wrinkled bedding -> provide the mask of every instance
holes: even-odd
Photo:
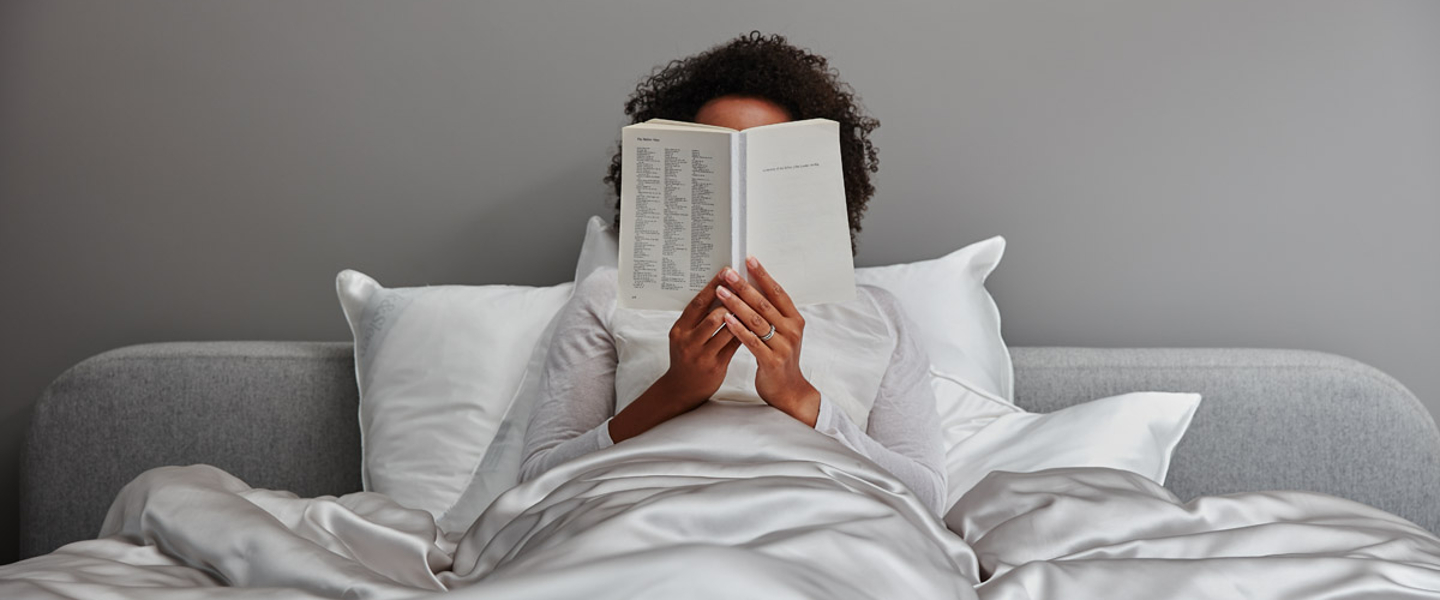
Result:
[[[1166,489],[1137,474],[1111,469],[1066,467],[1030,474],[996,473],[986,478],[947,514],[947,523],[971,545],[980,562],[983,582],[977,588],[981,599],[1062,598],[1267,598],[1278,599],[1403,598],[1440,598],[1440,539],[1410,521],[1369,506],[1325,494],[1294,491],[1255,492],[1203,497],[1183,505]]]
[[[710,402],[643,435],[562,465],[501,495],[466,533],[446,537],[427,512],[403,508],[383,495],[361,492],[338,497],[299,498],[289,492],[255,489],[213,466],[166,467],[146,472],[119,492],[98,539],[70,544],[52,553],[0,568],[0,598],[639,598],[1107,598],[1111,597],[1384,598],[1440,597],[1440,539],[1407,521],[1374,508],[1322,494],[1291,492],[1244,493],[1180,503],[1162,487],[1134,473],[1099,468],[1057,469],[1030,474],[994,473],[972,490],[941,520],[884,470],[838,443],[767,407]]]

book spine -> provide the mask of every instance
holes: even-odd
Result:
[[[746,138],[743,132],[731,133],[731,265],[742,278],[749,280],[745,260],[747,256],[746,207],[746,175],[748,168],[746,160]]]

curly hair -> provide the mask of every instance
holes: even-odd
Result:
[[[878,154],[868,135],[881,124],[865,113],[853,88],[840,80],[826,58],[789,44],[782,35],[764,36],[757,30],[700,53],[655,69],[638,84],[624,106],[632,124],[658,118],[693,122],[702,105],[715,98],[730,95],[764,98],[785,109],[793,119],[825,118],[839,122],[840,150],[853,254],[856,250],[856,235],[861,229],[861,219],[875,189],[869,177],[878,170]],[[618,144],[603,182],[613,185],[615,210],[614,226],[619,229],[622,162],[622,145]]]

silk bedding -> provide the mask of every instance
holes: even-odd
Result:
[[[888,473],[841,444],[770,408],[710,402],[641,436],[566,463],[501,495],[467,531],[450,539],[438,532],[430,513],[401,507],[385,496],[367,492],[307,499],[282,491],[255,489],[212,466],[166,467],[147,471],[119,492],[97,540],[72,543],[52,553],[0,568],[0,597],[9,598],[534,598],[1071,598],[1440,598],[1440,539],[1398,516],[1332,496],[1301,492],[1264,492],[1205,497],[1183,505],[1162,487],[1134,473],[1100,468],[1054,469],[1030,474],[994,473],[965,495],[942,522]]]

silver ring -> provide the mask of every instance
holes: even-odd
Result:
[[[776,331],[775,325],[771,324],[769,332],[765,335],[759,338],[762,341],[767,341],[775,335]]]

